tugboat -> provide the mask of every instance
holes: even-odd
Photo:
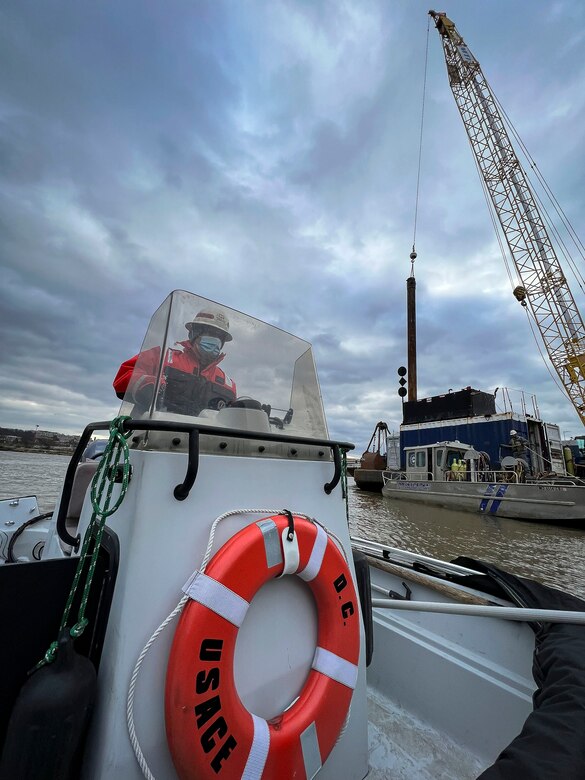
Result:
[[[20,530],[11,561],[0,564],[0,610],[7,640],[1,644],[0,777],[4,780],[184,778],[360,780],[364,778],[509,777],[582,777],[585,771],[584,602],[469,558],[447,563],[349,535],[344,461],[353,444],[329,439],[312,350],[308,343],[277,328],[189,293],[175,290],[154,314],[137,357],[125,364],[120,415],[113,421],[88,424],[69,466],[59,502],[51,518]],[[226,350],[187,374],[196,340],[204,338],[206,347],[222,344]],[[91,437],[105,432],[111,436],[101,458],[81,461]],[[223,334],[197,327],[206,316]],[[537,678],[531,675],[536,630]]]

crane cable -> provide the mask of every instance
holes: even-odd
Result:
[[[502,236],[501,226],[479,165],[475,155],[476,154],[472,154],[490,217],[499,246],[501,254],[512,289],[515,284],[506,249],[506,244]],[[529,307],[524,307],[528,323],[535,343],[542,361],[554,383],[564,396],[569,398],[567,390],[559,381],[558,376],[551,369],[550,362],[543,353],[541,341],[538,337],[535,328],[535,319],[533,314]]]
[[[492,96],[508,127],[523,153],[530,168],[547,196],[560,220],[581,258],[585,260],[585,247],[556,197],[547,182],[504,108],[492,91]],[[550,217],[538,193],[532,188],[532,193],[540,206],[547,225],[556,238],[564,258],[572,270],[579,287],[583,292],[585,282],[583,275],[577,267],[562,237]]]
[[[539,182],[553,205],[561,221],[574,243],[579,254],[583,257],[583,253],[579,247],[583,246],[572,226],[545,180],[512,122],[491,88],[486,82],[488,90],[498,109],[504,118],[504,122],[518,143],[530,166],[535,172]],[[472,145],[471,140],[468,135],[468,140],[472,151],[472,155],[501,253],[511,286],[515,286],[506,248],[507,243],[503,239],[501,225]],[[565,259],[570,266],[576,279],[578,286],[583,290],[582,282],[583,278],[569,252],[564,242],[533,185],[524,170],[525,179],[531,191],[541,209],[541,215],[546,225],[556,238]],[[537,324],[535,315],[529,308],[525,307],[526,315],[531,332],[542,361],[554,383],[563,395],[572,402],[570,395],[566,387],[559,382],[559,378],[551,369],[550,362],[543,353],[541,340],[537,335],[535,328]],[[516,268],[516,273],[520,282],[522,281]]]
[[[501,226],[498,218],[479,164],[470,141],[469,141],[472,151],[472,156],[488,209],[489,214],[495,234],[512,289],[516,286],[513,278],[513,274],[509,263],[504,240],[502,236]]]
[[[515,288],[515,284],[506,249],[506,244],[502,235],[501,226],[480,167],[472,146],[471,141],[468,137],[472,152],[472,156],[485,199],[491,221],[511,287]],[[426,85],[428,54],[428,47],[430,23],[430,18],[427,27],[427,44],[425,56],[425,69],[423,87],[423,103],[421,115],[421,122],[419,152],[414,229],[413,244],[413,253],[415,253],[415,243],[421,163],[423,128]],[[527,319],[532,335],[542,361],[554,383],[564,396],[568,396],[567,390],[559,381],[557,376],[551,369],[550,363],[546,358],[543,352],[541,343],[536,333],[534,316],[527,306],[525,308]],[[504,115],[509,126],[514,136],[518,141],[526,156],[530,160],[532,159],[528,153],[521,139],[496,97],[490,89],[493,98]],[[531,168],[537,165],[531,163]]]
[[[526,315],[532,334],[534,340],[540,355],[541,359],[554,383],[563,395],[571,402],[573,402],[565,386],[560,383],[557,374],[551,370],[550,364],[550,360],[548,360],[543,352],[540,339],[539,339],[535,330],[535,318],[531,311],[525,306]]]
[[[418,210],[420,182],[422,154],[424,119],[426,96],[426,88],[428,64],[429,39],[430,25],[430,16],[427,22],[427,29],[424,68],[422,100],[420,127],[417,176],[416,187],[413,238],[413,243],[411,257],[411,276],[414,276],[414,260],[416,257],[416,249],[415,251]]]

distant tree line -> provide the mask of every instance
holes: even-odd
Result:
[[[57,432],[34,430],[0,427],[0,445],[4,448],[32,448],[46,450],[50,450],[57,449],[61,451],[72,451],[77,444],[79,437],[74,435],[63,434]]]

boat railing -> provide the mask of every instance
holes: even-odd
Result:
[[[433,481],[434,479],[432,472],[424,471],[398,471],[390,470],[383,472],[384,483],[391,481],[400,481],[404,480],[417,481]]]
[[[135,419],[128,417],[122,421],[121,431],[130,434],[136,431],[183,433],[188,434],[188,460],[186,473],[183,482],[174,487],[173,495],[176,500],[183,501],[188,497],[198,475],[200,449],[199,442],[200,434],[225,439],[239,438],[249,440],[292,443],[303,445],[317,445],[323,448],[319,452],[319,456],[324,456],[327,447],[333,456],[334,472],[330,481],[323,485],[324,492],[328,495],[335,489],[342,477],[342,453],[350,451],[355,447],[352,443],[305,437],[292,437],[270,432],[260,432],[237,429],[221,428],[187,422],[192,418],[185,418],[185,422],[172,420]],[[59,507],[57,511],[56,530],[61,541],[70,546],[77,552],[81,539],[79,533],[75,538],[70,534],[66,526],[66,512],[70,500],[75,473],[82,456],[94,432],[110,430],[111,422],[101,421],[87,425],[80,438],[67,468]],[[133,436],[131,440],[134,448],[140,444],[140,437]]]
[[[533,485],[541,485],[563,487],[585,487],[585,480],[573,475],[569,476],[555,475],[548,475],[550,476],[531,477],[527,478],[526,482]]]
[[[464,481],[494,483],[520,483],[520,476],[517,471],[510,469],[502,469],[500,470],[488,469],[486,470],[480,470],[464,472],[452,472],[448,471],[444,472],[446,481]]]
[[[520,482],[519,475],[516,471],[507,469],[499,470],[492,470],[460,472],[453,472],[449,470],[444,471],[437,480],[431,472],[423,471],[396,471],[392,470],[384,471],[382,475],[384,483],[401,481],[424,482],[440,481],[457,482],[516,483]]]

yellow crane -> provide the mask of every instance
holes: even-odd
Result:
[[[442,12],[429,11],[441,38],[449,82],[473,152],[477,166],[506,240],[520,282],[514,290],[514,295],[523,306],[528,306],[541,335],[550,360],[581,420],[585,425],[585,327],[554,248],[528,178],[514,150],[496,99],[477,60],[450,19]]]

